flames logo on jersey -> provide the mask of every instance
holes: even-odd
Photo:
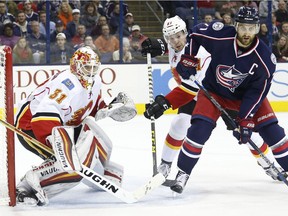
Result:
[[[236,91],[235,90],[235,88],[237,88],[249,74],[242,74],[240,71],[236,70],[234,66],[218,65],[216,69],[216,78],[218,83],[227,88],[232,92]]]

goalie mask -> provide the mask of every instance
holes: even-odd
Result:
[[[185,45],[186,43],[187,32],[186,23],[178,16],[174,16],[174,17],[166,19],[163,25],[163,35],[166,42],[171,45],[171,47],[177,51],[181,51]]]
[[[101,64],[99,58],[99,57],[90,47],[86,46],[82,47],[75,51],[70,61],[70,69],[72,73],[76,75],[81,84],[84,88],[89,89],[93,86],[94,78],[98,72]]]

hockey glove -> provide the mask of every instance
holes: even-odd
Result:
[[[177,72],[180,74],[183,79],[189,79],[191,75],[195,75],[197,71],[198,70],[196,70],[199,63],[199,59],[198,59],[194,57],[189,55],[183,54],[181,57],[181,58],[176,67]]]
[[[150,119],[153,115],[155,119],[159,118],[164,112],[166,110],[170,108],[171,106],[169,102],[164,96],[160,95],[158,95],[157,97],[156,95],[155,101],[151,104],[146,104],[146,111],[144,112],[144,116],[149,119]]]
[[[253,129],[255,125],[252,119],[250,118],[245,119],[241,119],[237,118],[236,121],[239,127],[233,131],[233,135],[239,140],[239,144],[244,144],[248,142],[251,137],[253,130]]]
[[[142,52],[141,50],[142,56],[146,57],[147,55],[147,53],[151,53],[151,57],[154,57],[165,54],[165,50],[166,50],[165,44],[161,39],[147,38],[147,39],[143,41],[141,45],[142,47]]]

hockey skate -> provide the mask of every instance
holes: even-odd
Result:
[[[171,170],[171,168],[172,162],[167,162],[162,159],[160,164],[157,168],[158,173],[160,173],[166,178],[167,178]]]
[[[49,202],[48,198],[40,185],[40,182],[38,177],[37,174],[31,170],[26,173],[26,174],[21,180],[21,181],[18,185],[16,191],[16,200],[17,204],[23,205],[34,206],[40,206],[47,205]]]
[[[189,178],[189,175],[184,172],[180,170],[179,170],[176,177],[176,183],[170,187],[171,190],[180,194],[182,193],[187,182]]]
[[[275,180],[281,181],[281,180],[278,176],[276,172],[275,172],[271,166],[269,167],[262,167],[267,175],[271,177],[274,181]],[[287,180],[288,175],[281,167],[277,167],[278,170],[283,174],[284,178],[286,178]]]

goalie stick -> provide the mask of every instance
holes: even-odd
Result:
[[[234,130],[238,129],[236,122],[232,119],[232,118],[226,111],[217,101],[207,90],[204,86],[202,86],[196,78],[192,75],[191,77],[190,75],[190,80],[194,81],[195,84],[202,90],[203,90],[206,96],[217,108],[221,113],[227,117],[228,121],[228,123],[232,126]],[[271,167],[275,173],[277,173],[278,178],[282,181],[288,186],[288,182],[286,178],[284,176],[274,164],[275,163],[271,163],[270,161],[259,148],[250,138],[248,141],[251,146],[252,146],[254,150],[256,150],[262,159],[266,162],[270,169]]]
[[[126,203],[134,203],[138,201],[145,196],[151,191],[158,187],[165,181],[165,177],[160,173],[154,176],[146,183],[132,192],[127,191],[101,175],[98,173],[82,164],[82,171],[74,171],[78,174],[103,190],[109,193],[115,197]],[[37,140],[20,130],[14,126],[0,119],[0,121],[4,126],[28,140],[40,148],[48,152],[54,156],[54,152],[49,148]]]

